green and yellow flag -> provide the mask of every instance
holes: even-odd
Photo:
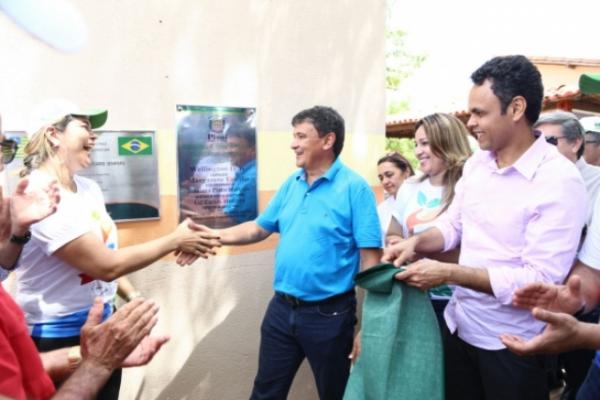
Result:
[[[122,156],[141,155],[153,155],[152,142],[152,137],[130,136],[128,137],[118,137],[118,154]]]

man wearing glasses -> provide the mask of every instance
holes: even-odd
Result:
[[[2,165],[12,162],[15,156],[18,149],[18,145],[17,142],[11,139],[4,139],[0,142],[2,162]]]
[[[593,117],[586,117],[579,119],[585,131],[585,148],[584,157],[587,163],[598,166],[600,166],[600,117],[595,116]]]
[[[534,129],[542,132],[547,142],[556,146],[559,152],[576,165],[585,183],[588,195],[588,212],[587,225],[591,223],[595,202],[600,185],[600,167],[587,163],[583,156],[584,150],[591,146],[585,137],[585,130],[575,114],[564,111],[556,111],[542,114],[534,125]],[[562,399],[574,399],[588,372],[589,367],[595,355],[595,350],[579,349],[565,353],[559,354],[559,368],[566,371],[564,378],[566,385],[563,391]],[[582,322],[597,322],[600,313],[598,308],[594,308],[591,312],[578,316],[578,320]]]
[[[555,145],[560,153],[576,165],[584,181],[588,195],[588,224],[591,219],[594,201],[600,188],[600,167],[588,163],[584,158],[584,150],[591,146],[588,141],[584,136],[585,131],[583,127],[575,114],[564,111],[555,111],[542,114],[538,120],[532,127],[536,130],[541,131],[548,143]]]

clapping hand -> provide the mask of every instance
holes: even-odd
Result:
[[[54,213],[60,200],[59,189],[57,181],[53,180],[44,187],[35,187],[28,190],[29,180],[25,178],[20,180],[10,200],[10,211],[13,232],[21,234],[29,229],[29,226],[41,220]]]
[[[517,307],[531,309],[535,307],[539,307],[551,311],[573,314],[580,310],[584,305],[583,294],[581,288],[581,277],[574,275],[570,277],[565,285],[558,285],[546,283],[533,283],[515,290],[513,298],[513,304]]]
[[[105,322],[101,323],[103,307],[102,299],[97,297],[89,313],[88,318],[81,330],[81,352],[83,359],[90,359],[110,371],[123,366],[142,365],[150,361],[163,344],[169,339],[165,336],[152,338],[148,336],[150,332],[157,322],[158,306],[152,301],[136,298],[122,307]]]

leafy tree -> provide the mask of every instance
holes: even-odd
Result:
[[[418,170],[419,162],[415,155],[415,143],[414,139],[406,138],[386,138],[386,151],[390,152],[393,151],[397,151],[409,160],[415,171]]]
[[[414,55],[406,50],[405,39],[406,33],[401,30],[388,30],[386,33],[386,88],[390,90],[397,90],[402,82],[406,78],[425,61],[426,56],[421,54]]]

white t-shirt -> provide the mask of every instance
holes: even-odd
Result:
[[[382,248],[385,244],[385,237],[387,233],[390,223],[392,215],[396,206],[396,201],[394,196],[389,196],[377,206],[377,210],[379,218],[381,228],[382,236]]]
[[[49,322],[90,308],[96,296],[103,297],[105,303],[111,303],[116,291],[116,283],[103,282],[92,278],[54,256],[54,252],[73,240],[89,232],[96,234],[108,248],[115,250],[118,246],[116,226],[106,211],[101,190],[94,181],[80,176],[73,176],[78,190],[74,193],[64,190],[60,192],[61,199],[56,213],[31,226],[32,239],[24,247],[15,272],[17,280],[16,300],[24,311],[28,325]],[[31,187],[47,184],[50,176],[36,169],[29,177]]]
[[[582,177],[585,184],[588,195],[588,206],[589,210],[588,215],[587,222],[588,226],[590,224],[595,201],[597,197],[600,186],[600,167],[593,165],[588,164],[583,157],[579,157],[581,158],[577,160],[576,165]]]
[[[403,183],[396,196],[396,205],[393,216],[401,225],[403,237],[407,238],[423,231],[430,227],[437,218],[442,208],[443,198],[443,186],[433,186],[428,178],[420,182],[421,177],[413,177]],[[429,290],[430,298],[448,300],[452,293],[452,288],[448,285],[442,285]]]
[[[594,200],[591,223],[588,226],[587,233],[583,245],[579,252],[578,257],[579,260],[591,268],[598,270],[600,270],[600,196]]]
[[[412,177],[405,181],[397,193],[395,209],[393,215],[396,220],[401,224],[403,232],[403,237],[407,238],[421,232],[430,227],[432,222],[437,218],[442,206],[443,186],[433,186],[428,178],[420,182],[421,177]]]

